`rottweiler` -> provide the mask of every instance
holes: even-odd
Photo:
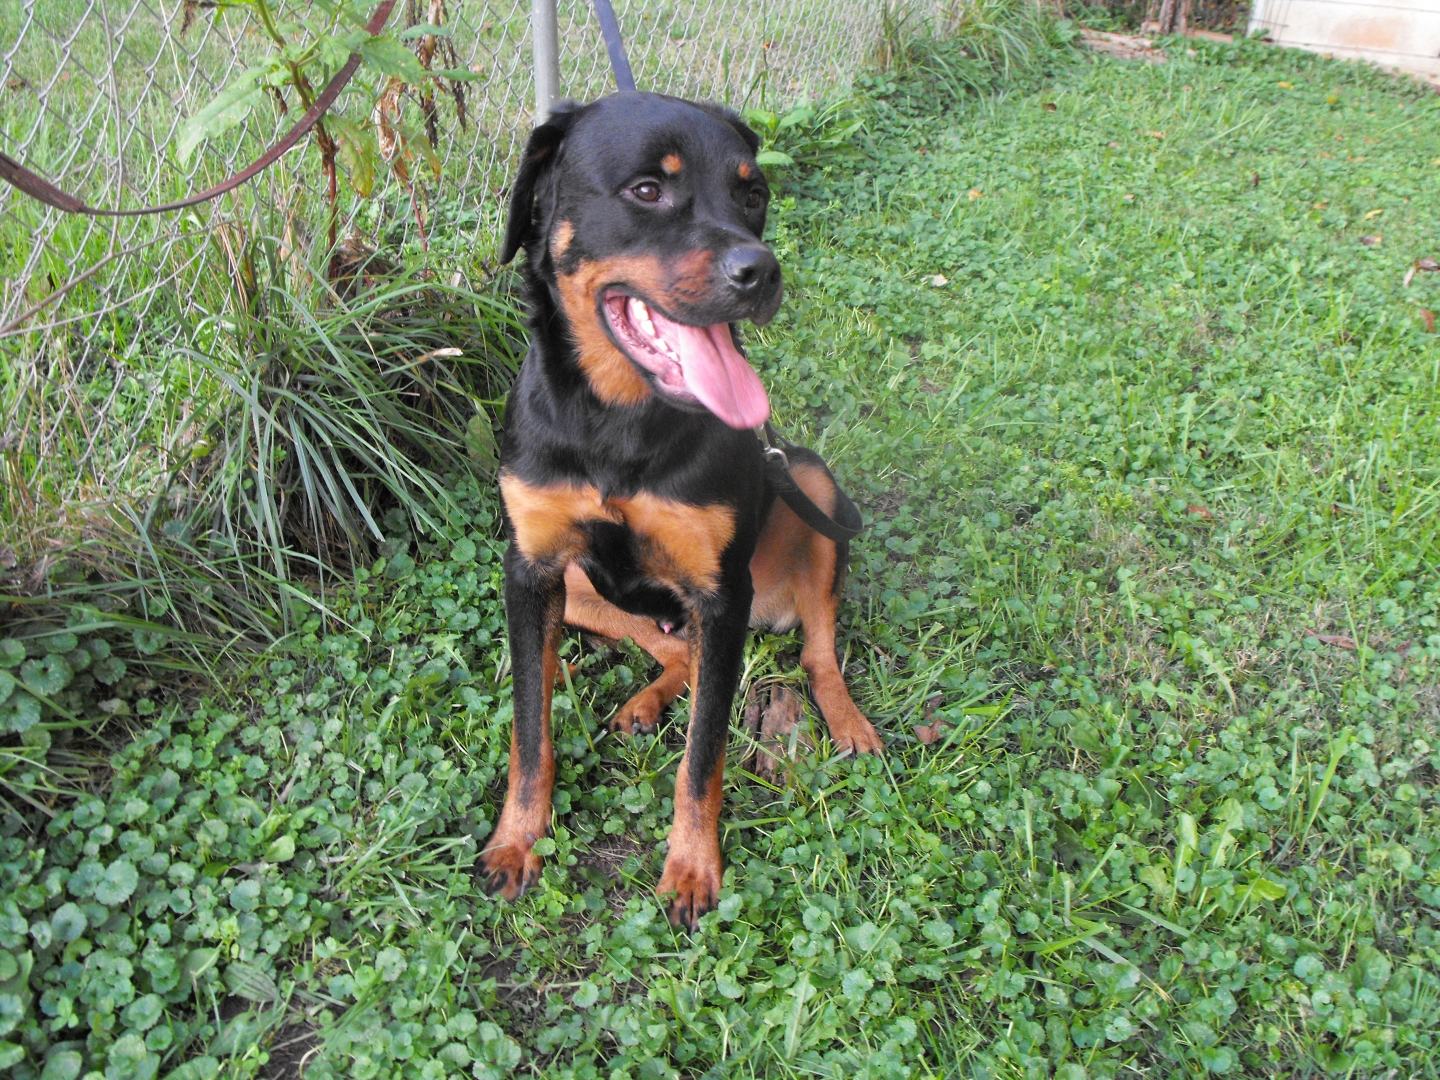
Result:
[[[848,693],[835,653],[835,619],[849,548],[814,531],[777,495],[757,430],[769,419],[768,394],[739,347],[736,323],[767,324],[782,302],[782,270],[763,236],[771,192],[756,158],[760,140],[735,112],[714,104],[628,90],[583,106],[564,101],[531,134],[511,189],[502,263],[523,248],[533,337],[505,409],[500,480],[508,538],[504,582],[514,695],[508,789],[499,823],[481,858],[492,891],[513,900],[538,878],[541,862],[532,845],[550,829],[554,767],[550,712],[563,624],[613,640],[629,637],[661,662],[663,673],[622,708],[611,726],[620,732],[654,731],[662,709],[688,686],[693,689],[686,746],[675,781],[673,825],[658,894],[669,895],[670,922],[691,928],[717,903],[722,867],[718,830],[726,742],[749,627],[804,628],[803,664],[834,744],[841,751],[881,753],[881,740]],[[793,483],[832,519],[857,530],[859,515],[817,454],[788,446]]]

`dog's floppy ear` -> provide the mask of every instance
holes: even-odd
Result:
[[[500,264],[510,263],[519,248],[531,242],[535,213],[535,194],[538,183],[553,165],[562,142],[582,107],[576,101],[564,100],[555,104],[545,122],[534,129],[527,143],[519,169],[511,188],[508,222],[500,257]]]
[[[728,124],[736,130],[748,146],[752,155],[758,153],[761,143],[759,135],[749,127],[740,114],[727,106],[708,100],[693,103],[701,110]]]

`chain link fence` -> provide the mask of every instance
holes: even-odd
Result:
[[[248,163],[295,121],[277,105],[255,108],[242,125],[183,162],[174,147],[182,125],[273,47],[252,10],[194,0],[0,0],[0,147],[25,166],[96,207],[135,207],[173,199],[216,182]],[[326,239],[324,179],[307,141],[242,189],[189,211],[136,218],[89,218],[62,214],[0,184],[0,349],[32,351],[55,341],[120,349],[138,324],[216,317],[231,294],[247,239],[261,232],[279,238],[281,250],[308,256]],[[443,22],[452,62],[468,70],[473,81],[458,83],[464,102],[440,102],[433,128],[440,178],[416,168],[414,192],[388,175],[364,200],[340,191],[345,233],[370,247],[392,250],[420,241],[467,255],[493,250],[504,185],[534,116],[529,0],[407,0],[396,8],[387,31]],[[619,0],[617,13],[641,88],[771,108],[846,85],[873,53],[881,28],[881,0],[672,0]],[[561,93],[584,101],[611,90],[610,72],[592,6],[582,0],[560,0],[557,7]],[[381,89],[364,68],[333,111],[364,118]],[[270,9],[282,28],[290,9],[310,5],[271,0]]]

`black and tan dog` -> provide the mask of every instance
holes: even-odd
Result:
[[[762,446],[754,431],[770,414],[766,391],[734,342],[732,324],[749,320],[761,326],[774,316],[783,294],[779,264],[762,238],[769,199],[754,133],[727,108],[626,91],[582,107],[566,103],[532,133],[512,190],[503,262],[524,247],[534,337],[506,409],[501,484],[510,543],[505,560],[505,591],[514,685],[514,711],[508,791],[499,824],[482,857],[493,890],[512,900],[537,878],[541,861],[531,848],[550,828],[554,768],[550,713],[562,623],[615,639],[629,637],[663,664],[663,674],[624,706],[613,725],[620,731],[653,730],[663,708],[688,685],[694,688],[686,749],[676,778],[673,827],[658,893],[671,894],[670,921],[692,927],[716,903],[722,875],[718,823],[726,742],[748,626],[804,627],[802,662],[837,749],[879,753],[880,738],[848,694],[835,654],[835,618],[848,550],[807,527],[767,484]],[[842,523],[859,526],[858,514],[816,454],[796,449],[789,456],[795,481],[817,506]]]

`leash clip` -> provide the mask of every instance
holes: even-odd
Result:
[[[763,453],[767,463],[773,462],[777,462],[788,471],[789,467],[788,457],[781,448],[774,446],[767,446],[763,448]]]

